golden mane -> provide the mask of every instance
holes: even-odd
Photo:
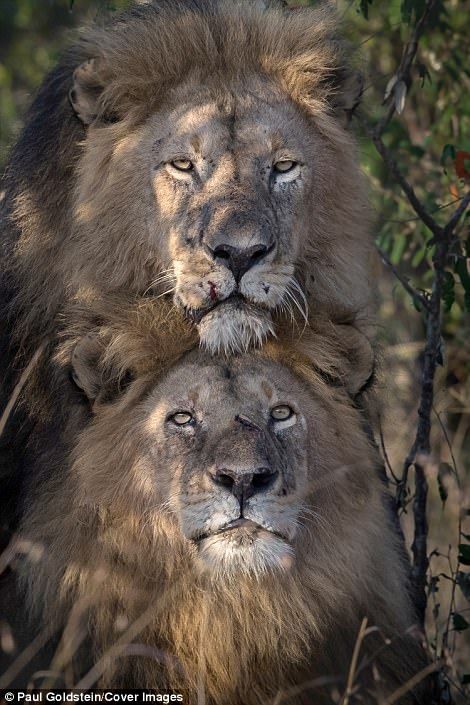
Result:
[[[97,91],[102,90],[99,104],[102,113],[131,113],[142,108],[148,114],[164,101],[166,92],[194,75],[202,83],[209,77],[219,76],[221,87],[253,73],[271,76],[293,100],[317,117],[347,106],[349,85],[355,75],[349,47],[338,36],[339,22],[331,5],[325,3],[313,8],[292,12],[277,3],[249,3],[238,0],[167,0],[148,4],[124,14],[121,20],[102,28],[94,26],[84,31],[79,45],[85,57],[97,61],[91,79]],[[179,50],[180,39],[184,37],[184,50]],[[327,122],[324,128],[329,132],[334,128]]]

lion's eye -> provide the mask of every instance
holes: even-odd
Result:
[[[282,173],[286,173],[293,170],[297,164],[297,162],[290,160],[280,160],[273,165],[274,172]]]
[[[286,405],[279,405],[271,408],[271,416],[273,420],[278,421],[284,421],[290,418],[294,415],[294,411],[290,406]]]
[[[172,166],[176,169],[180,171],[191,171],[193,168],[193,164],[190,160],[186,159],[175,159],[170,162]]]
[[[169,420],[179,426],[183,426],[189,424],[193,419],[192,413],[187,412],[177,412],[169,417]]]

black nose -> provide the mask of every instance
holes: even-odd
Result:
[[[273,248],[273,246],[269,247],[261,243],[259,243],[250,247],[242,248],[235,247],[227,244],[220,244],[213,250],[209,248],[212,256],[217,262],[224,265],[232,272],[235,279],[238,283],[246,272],[254,266],[262,261]]]
[[[253,470],[247,471],[228,468],[223,468],[219,469],[211,476],[215,484],[227,488],[238,499],[241,504],[255,494],[265,491],[272,486],[279,472],[266,467],[261,467]]]

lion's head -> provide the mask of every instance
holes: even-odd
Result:
[[[330,336],[322,339],[320,330],[313,335],[319,348],[313,361],[294,351],[285,340],[266,345],[260,354],[215,358],[195,348],[191,328],[180,318],[180,328],[164,341],[151,335],[149,322],[164,318],[170,306],[146,300],[124,301],[113,301],[106,323],[81,338],[79,328],[66,340],[62,358],[67,361],[72,346],[73,379],[90,401],[95,420],[79,434],[73,471],[79,479],[80,494],[105,507],[122,500],[124,509],[138,514],[145,505],[144,516],[182,544],[198,569],[223,582],[241,573],[255,578],[266,572],[291,570],[293,563],[304,561],[304,527],[311,519],[313,495],[316,503],[339,487],[348,487],[358,508],[368,503],[374,493],[375,456],[361,427],[360,414],[354,410],[340,379],[341,364],[347,364]],[[338,510],[326,502],[315,515],[322,531]],[[330,376],[336,372],[337,391]],[[119,500],[116,487],[125,490]],[[364,365],[364,375],[369,376],[369,365]],[[85,319],[84,330],[90,329],[90,322]],[[352,446],[357,457],[351,457]]]
[[[122,463],[110,454],[98,472],[84,475],[85,483],[107,475],[112,467],[118,484],[153,491],[149,502],[167,509],[176,520],[183,539],[197,551],[200,562],[220,576],[238,571],[258,573],[274,567],[288,569],[295,555],[295,546],[311,485],[333,484],[337,472],[342,473],[347,464],[335,442],[340,428],[327,419],[332,413],[335,385],[340,390],[339,397],[346,406],[371,373],[369,348],[360,354],[361,360],[350,360],[351,348],[361,348],[361,334],[345,342],[345,336],[352,331],[317,325],[300,341],[287,337],[265,345],[262,352],[252,356],[212,358],[208,353],[194,349],[198,341],[193,328],[182,315],[172,314],[170,303],[149,298],[111,297],[88,309],[79,306],[71,314],[64,341],[55,359],[59,366],[68,368],[72,359],[72,377],[90,402],[96,419],[77,446],[78,468],[82,468],[81,454],[92,462],[97,446],[115,446],[114,431],[132,454],[122,453]],[[344,410],[353,425],[348,436],[359,430],[364,463],[373,463],[370,448],[360,429],[359,416]],[[165,340],[160,337],[161,327],[171,314],[172,325]],[[126,390],[121,400],[115,401],[120,389]],[[72,423],[72,436],[78,432],[75,419]],[[129,425],[129,437],[121,430]]]
[[[76,68],[69,98],[85,129],[83,151],[78,163],[74,205],[73,237],[68,252],[72,280],[79,291],[125,288],[132,291],[174,295],[175,302],[198,326],[202,343],[211,351],[238,351],[263,341],[274,328],[273,315],[285,309],[305,318],[309,304],[315,313],[324,309],[337,320],[364,314],[369,294],[365,198],[351,137],[345,127],[347,113],[357,99],[359,89],[344,46],[335,37],[337,21],[326,7],[292,13],[276,3],[245,3],[222,0],[195,2],[149,3],[109,27],[88,31],[78,51],[91,58]]]

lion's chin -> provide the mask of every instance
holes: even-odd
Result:
[[[260,347],[269,335],[274,335],[273,323],[270,313],[240,300],[229,301],[220,304],[203,316],[197,327],[200,337],[201,345],[212,354],[218,354],[222,353],[231,354],[243,353],[253,347]]]
[[[213,535],[202,539],[199,543],[199,557],[203,570],[218,580],[232,579],[242,574],[257,578],[267,573],[290,570],[293,563],[293,549],[287,542],[280,537],[266,530],[259,528],[256,532],[240,530]]]

